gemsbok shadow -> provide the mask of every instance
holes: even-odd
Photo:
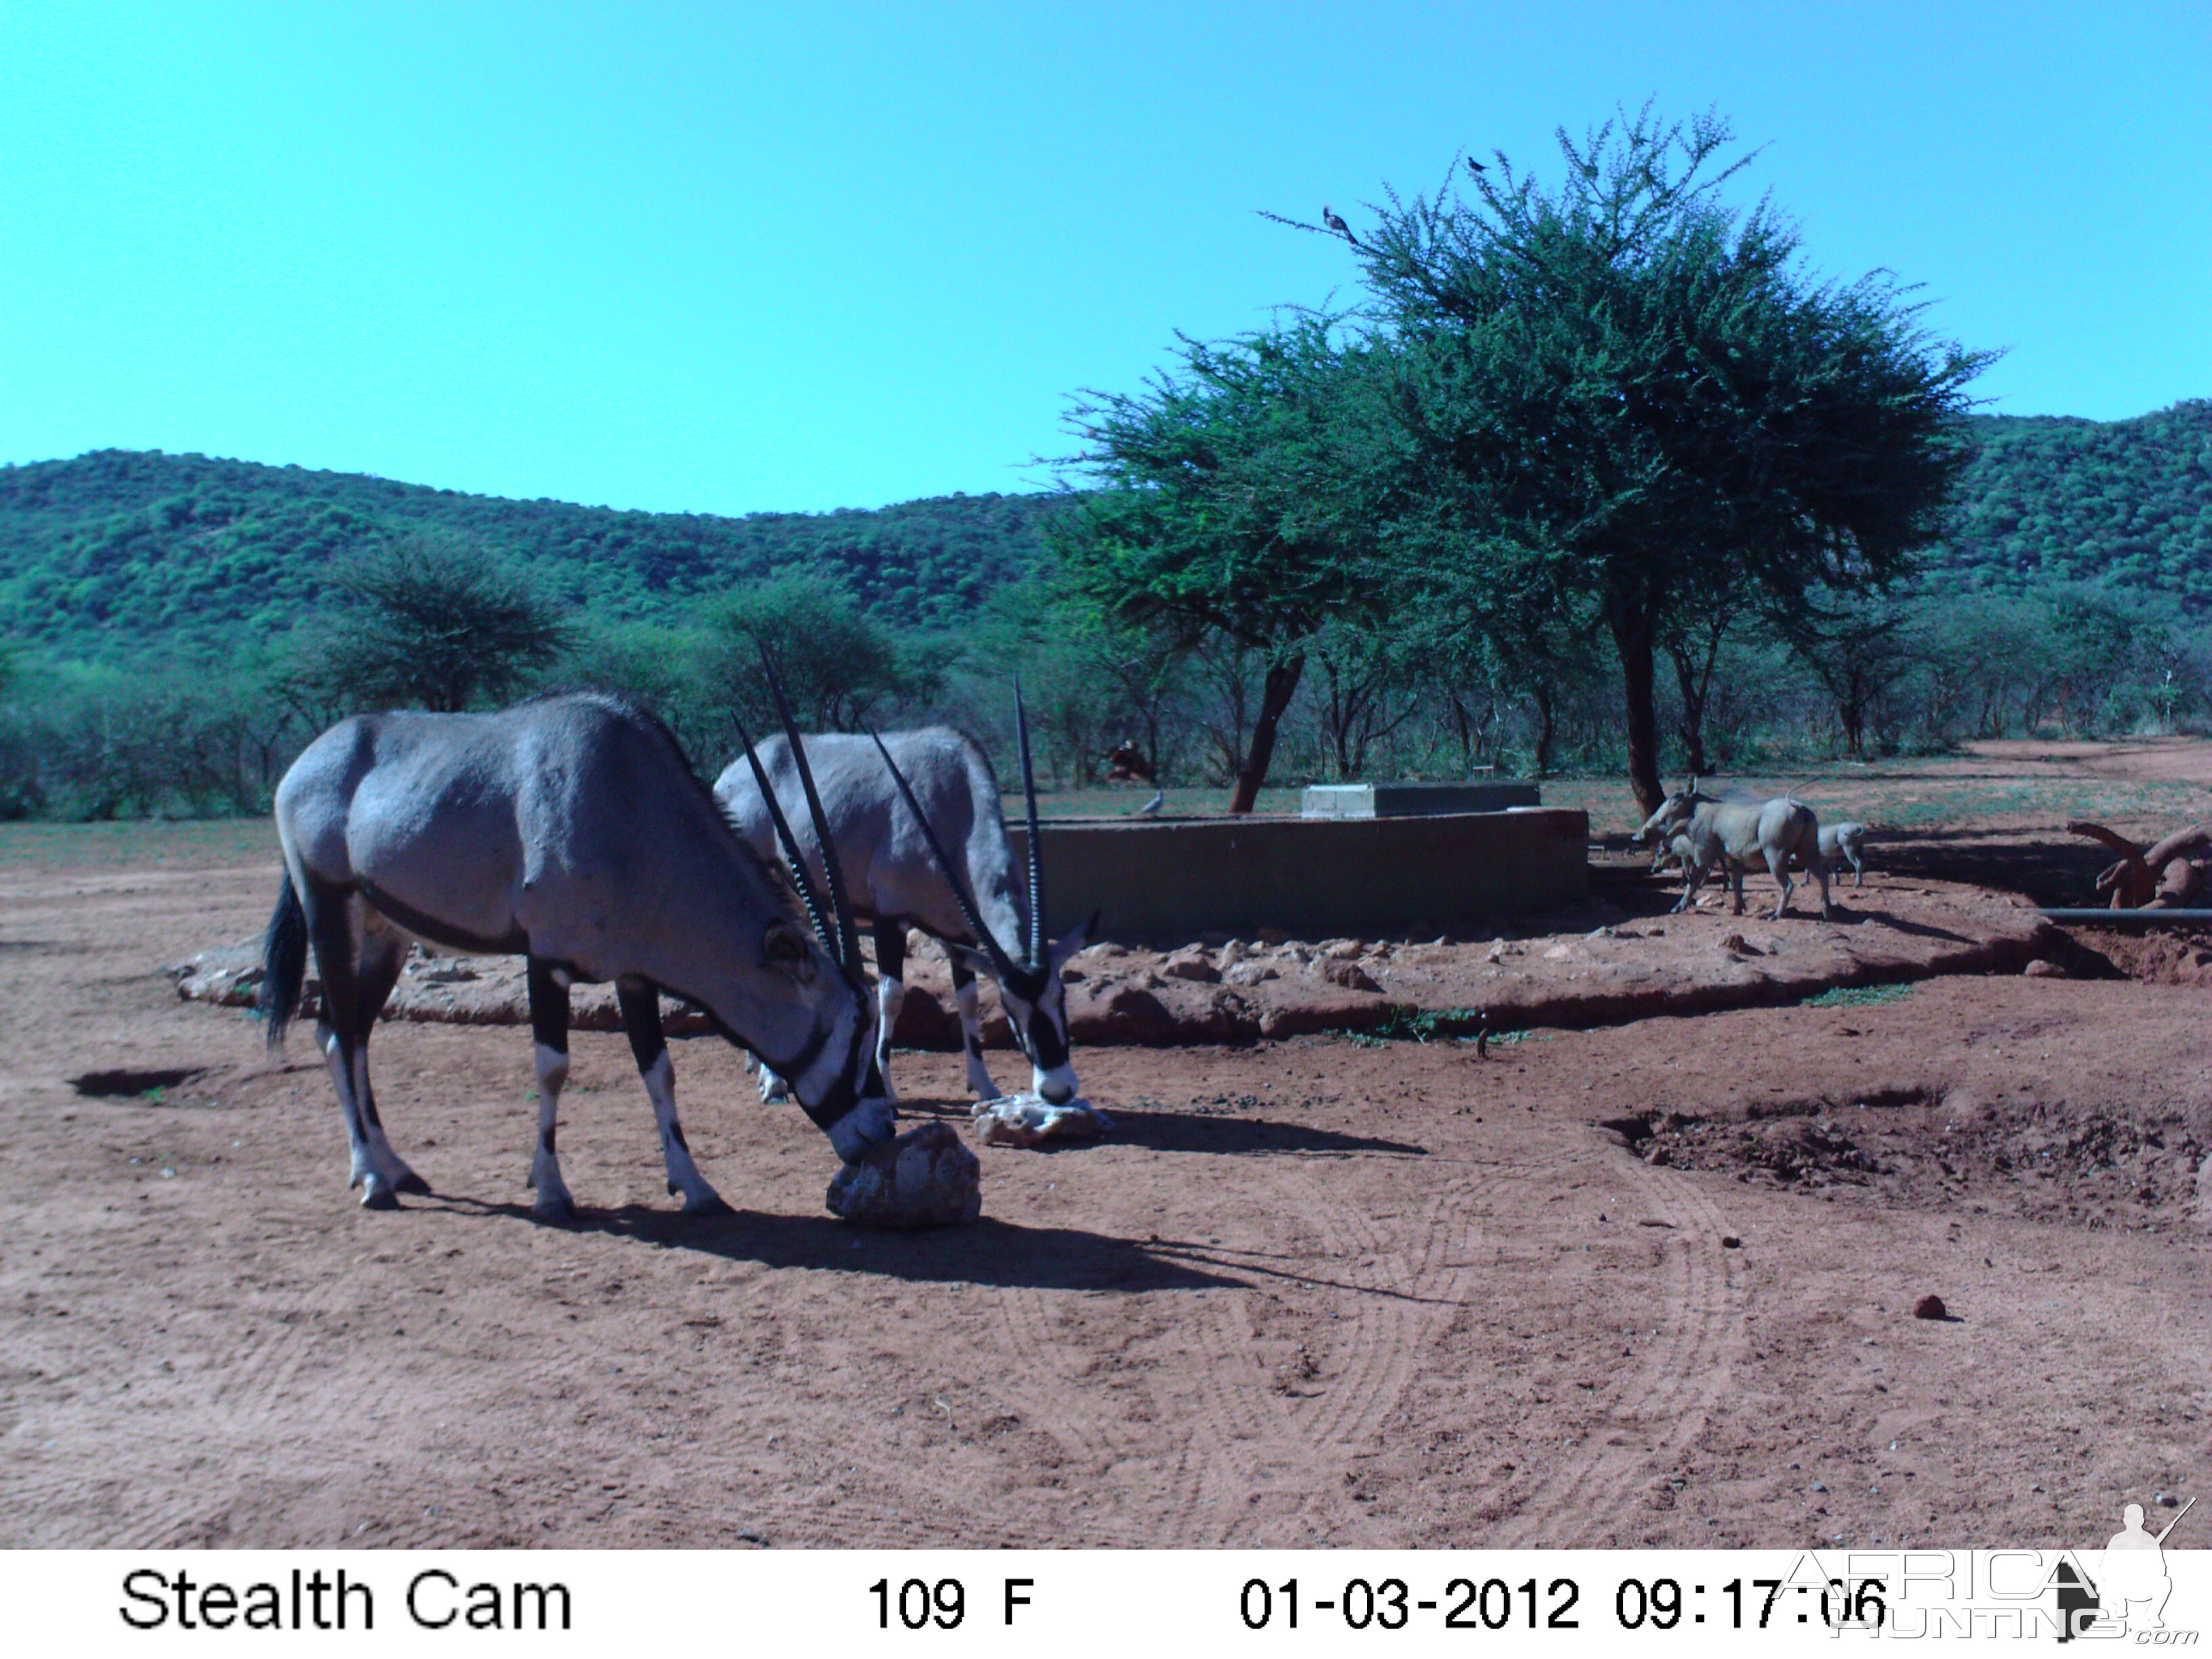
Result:
[[[514,1221],[632,1240],[643,1244],[764,1266],[867,1273],[919,1283],[962,1283],[995,1287],[1139,1291],[1248,1287],[1250,1280],[1192,1264],[1178,1249],[1158,1249],[1133,1241],[1075,1229],[1027,1226],[986,1217],[963,1226],[897,1231],[860,1228],[830,1216],[792,1216],[739,1210],[723,1215],[687,1217],[677,1212],[636,1204],[601,1210],[580,1207],[567,1224],[544,1221],[526,1204],[485,1201],[459,1194],[437,1194],[425,1206],[507,1224]]]
[[[1143,1108],[1113,1110],[1114,1133],[1110,1143],[1137,1146],[1157,1152],[1217,1154],[1287,1152],[1340,1157],[1365,1154],[1427,1157],[1427,1149],[1420,1145],[1336,1132],[1268,1119],[1206,1115]]]
[[[1156,1152],[1218,1154],[1292,1152],[1343,1157],[1366,1154],[1426,1157],[1428,1149],[1419,1145],[1334,1132],[1300,1124],[1223,1113],[1182,1112],[1155,1106],[1110,1104],[1103,1107],[1114,1127],[1103,1139],[1047,1140],[1026,1152],[1058,1156],[1078,1156],[1097,1148],[1126,1146]],[[902,1121],[917,1123],[935,1120],[959,1130],[971,1121],[968,1103],[908,1098],[899,1102]]]

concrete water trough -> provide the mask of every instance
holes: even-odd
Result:
[[[1044,820],[1048,928],[1055,937],[1097,910],[1103,936],[1128,940],[1182,941],[1210,932],[1246,936],[1267,927],[1308,939],[1438,928],[1562,908],[1588,896],[1588,818],[1583,811],[1529,805],[1493,811],[1421,811],[1415,816],[1058,818]],[[1026,859],[1026,830],[1009,813],[1017,860]]]

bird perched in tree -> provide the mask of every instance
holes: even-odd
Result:
[[[1464,158],[1468,167],[1472,174],[1479,176],[1487,172],[1485,166],[1470,156]]]
[[[1324,223],[1331,231],[1342,236],[1347,240],[1358,245],[1357,240],[1352,234],[1345,221],[1334,213],[1331,208],[1324,204],[1322,215]]]

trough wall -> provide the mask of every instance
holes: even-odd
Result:
[[[1044,821],[1048,928],[1056,937],[1098,910],[1103,936],[1131,940],[1184,940],[1210,931],[1244,936],[1267,927],[1304,938],[1399,931],[1555,910],[1588,896],[1588,815],[1579,809],[1538,808],[1399,818],[1333,819],[1275,817]],[[1018,868],[1026,857],[1026,828],[1010,823]]]

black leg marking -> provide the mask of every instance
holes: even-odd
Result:
[[[666,1044],[659,1009],[658,988],[647,981],[625,977],[617,981],[618,1006],[636,1065],[641,1073],[649,1072],[665,1053]]]
[[[556,1141],[557,1126],[548,1124],[542,1128],[539,1139],[540,1146],[549,1155],[556,1152]]]
[[[534,1042],[561,1054],[568,1054],[570,1012],[570,992],[554,977],[552,963],[533,956],[527,958],[526,983]]]
[[[879,917],[873,930],[877,971],[879,978],[903,979],[903,964],[906,945],[907,928],[904,923]]]

